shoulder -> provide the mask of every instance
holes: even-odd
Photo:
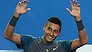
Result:
[[[71,49],[72,41],[71,39],[71,41],[67,40],[62,40],[58,41],[60,44],[62,48],[67,50]]]
[[[33,35],[27,34],[23,34],[21,35],[20,36],[21,41],[20,44],[19,43],[18,47],[21,48],[25,49],[28,48],[34,41],[35,40],[38,38],[31,36]]]
[[[21,37],[21,41],[26,43],[30,43],[28,42],[32,43],[36,38],[37,40],[37,38],[29,34],[23,34],[19,37]]]

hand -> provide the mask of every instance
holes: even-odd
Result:
[[[72,0],[74,1],[70,1],[70,4],[72,8],[72,10],[71,10],[67,8],[67,11],[74,17],[76,18],[74,19],[80,19],[80,4],[77,3],[79,2]]]
[[[23,1],[19,2],[16,8],[16,9],[15,13],[19,14],[23,14],[27,12],[29,9],[30,11],[30,8],[26,8],[26,7],[28,3],[26,0],[21,0]]]

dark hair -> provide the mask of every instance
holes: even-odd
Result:
[[[62,24],[59,18],[55,17],[52,17],[47,20],[53,23],[58,24],[60,26],[60,30],[61,30],[61,26]]]

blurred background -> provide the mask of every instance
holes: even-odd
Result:
[[[66,8],[69,7],[67,8],[71,9],[70,4],[70,0],[30,0],[30,1],[27,7],[31,8],[31,10],[27,12],[27,13],[20,16],[20,19],[19,19],[15,28],[15,33],[22,34],[29,34],[35,37],[39,37],[43,35],[43,28],[44,24],[48,21],[46,20],[52,16],[55,16],[59,18],[62,22],[62,30],[61,35],[55,40],[72,40],[78,38],[78,32],[76,24],[74,18],[67,12]],[[19,1],[22,1],[20,0],[0,0],[0,50],[16,50],[18,49],[15,44],[10,41],[6,40],[4,37],[4,31],[6,26],[13,14],[15,10],[16,6]],[[81,15],[83,22],[84,25],[88,35],[88,44],[91,45],[92,43],[92,5],[91,7],[92,3],[92,0],[78,0],[79,4],[80,2],[81,8]]]

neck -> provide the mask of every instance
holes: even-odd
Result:
[[[44,44],[48,44],[49,43],[45,40],[44,36],[42,36],[42,40]]]

